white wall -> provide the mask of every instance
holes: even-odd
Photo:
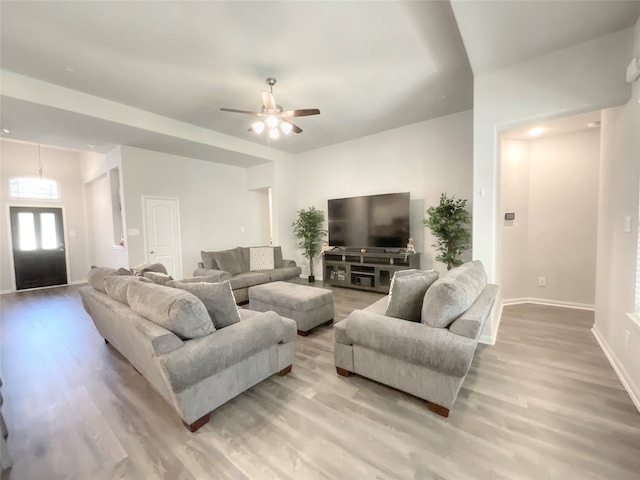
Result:
[[[596,303],[594,333],[631,396],[640,411],[640,321],[632,319],[628,314],[634,311],[634,299],[639,213],[638,204],[640,190],[640,81],[636,81],[629,101],[623,106],[603,111],[602,119],[600,191],[597,260]],[[640,19],[635,24],[633,53],[628,56],[628,61],[634,56],[640,56]],[[625,219],[628,215],[632,220],[631,233],[625,230]]]
[[[8,205],[23,205],[63,207],[65,214],[65,232],[75,232],[75,236],[67,236],[67,253],[69,266],[68,283],[83,282],[89,269],[89,257],[86,242],[86,231],[80,156],[79,152],[41,145],[41,154],[44,178],[56,180],[59,184],[61,199],[57,201],[35,200],[17,200],[8,198],[8,183],[10,178],[22,176],[38,177],[38,145],[2,139],[0,143],[0,152],[2,161],[0,165],[0,223],[2,227],[0,238],[0,292],[12,291],[12,274],[10,260],[9,238]]]
[[[255,193],[247,190],[246,169],[123,146],[121,152],[126,230],[138,229],[141,235],[135,236],[128,235],[126,241],[129,265],[131,266],[145,262],[147,257],[145,252],[142,196],[153,196],[178,198],[180,206],[180,223],[181,227],[183,272],[185,277],[189,277],[200,259],[200,250],[218,250],[236,247],[260,244],[260,225],[249,221],[252,217],[252,208],[256,208]]]
[[[629,87],[624,82],[624,72],[631,57],[632,33],[631,28],[616,33],[586,42],[495,71],[479,74],[474,77],[474,116],[473,175],[474,205],[473,252],[474,258],[482,260],[486,268],[490,281],[502,285],[500,274],[502,266],[500,224],[500,153],[497,132],[539,120],[592,111],[625,103],[629,94]],[[497,333],[497,315],[485,327],[484,336],[494,339]],[[503,300],[499,292],[498,304]]]
[[[595,272],[599,154],[600,131],[596,129],[527,141],[505,140],[502,152],[502,212],[515,212],[517,218],[513,221],[499,220],[503,226],[502,263],[503,299],[507,301],[532,299],[589,308],[593,308],[595,301]],[[541,288],[538,284],[539,277],[546,277],[546,286]]]
[[[411,233],[415,242],[417,251],[421,253],[421,267],[447,271],[443,264],[434,265],[434,239],[422,224],[426,208],[437,203],[442,192],[471,200],[472,192],[472,114],[470,110],[456,114],[415,124],[298,155],[295,160],[295,183],[297,187],[296,202],[299,208],[307,208],[313,205],[327,214],[327,200],[333,198],[409,191],[411,195]],[[304,265],[304,260],[299,256],[295,259]],[[321,269],[316,267],[317,276],[321,277]]]

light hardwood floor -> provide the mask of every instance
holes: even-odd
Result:
[[[1,369],[5,402],[3,409],[10,433],[7,444],[14,461],[11,480],[42,479],[446,479],[638,479],[640,475],[640,416],[590,332],[594,316],[590,312],[533,305],[505,307],[496,346],[479,346],[469,374],[447,420],[430,412],[423,401],[363,378],[337,376],[333,366],[333,327],[321,327],[307,337],[298,337],[293,372],[285,377],[273,376],[214,411],[209,423],[192,435],[183,426],[178,416],[116,350],[105,344],[82,307],[76,286],[1,296]],[[380,295],[335,288],[336,320],[344,318],[351,310],[373,303]]]

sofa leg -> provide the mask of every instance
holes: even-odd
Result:
[[[286,367],[277,373],[279,374],[277,375],[284,376],[291,372],[292,370],[292,365],[290,365]]]
[[[208,423],[210,418],[211,412],[208,413],[191,424],[187,424],[187,423],[183,421],[184,426],[193,433],[194,432],[207,423]]]
[[[297,330],[297,334],[301,336],[304,336],[305,337],[309,335],[309,331],[305,331]]]
[[[109,341],[105,338],[104,340],[105,344],[109,344]]]
[[[334,320],[332,319],[323,324],[324,326],[328,326],[333,324]]]
[[[448,417],[449,413],[449,409],[435,403],[428,401],[427,402],[428,408],[433,412],[444,417]]]
[[[351,372],[339,367],[336,367],[337,374],[346,377],[350,376]]]

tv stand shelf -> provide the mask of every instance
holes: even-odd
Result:
[[[391,280],[396,271],[414,268],[419,268],[419,254],[406,254],[402,252],[395,253],[357,252],[345,250],[339,251],[326,251],[323,256],[323,281],[330,285],[387,293],[389,292]]]

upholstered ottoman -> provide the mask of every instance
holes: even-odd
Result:
[[[282,316],[290,318],[296,321],[299,335],[305,336],[315,327],[324,324],[328,325],[333,322],[334,312],[333,296],[331,291],[320,288],[312,287],[279,281],[255,286],[249,288],[249,309],[261,312],[274,311]]]

